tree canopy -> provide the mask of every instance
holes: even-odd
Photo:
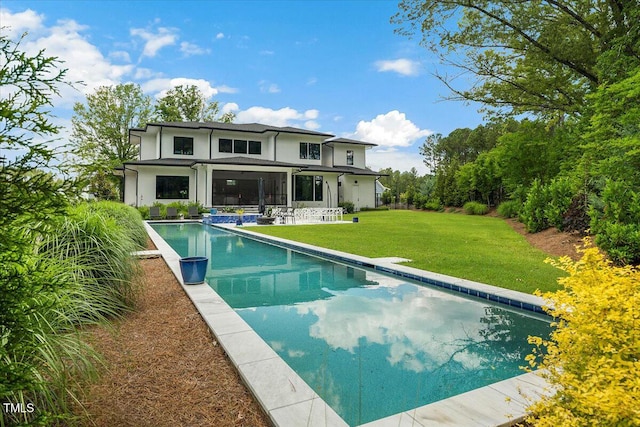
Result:
[[[209,101],[199,88],[194,85],[184,86],[180,85],[171,89],[162,97],[156,102],[154,114],[156,120],[169,122],[176,121],[187,121],[196,122],[217,121],[227,123],[231,123],[235,117],[234,113],[229,112],[219,116],[219,105],[217,101]]]
[[[113,170],[124,162],[136,159],[138,154],[137,147],[129,142],[129,128],[142,126],[150,121],[152,113],[151,98],[143,93],[139,86],[131,83],[112,86],[101,86],[94,93],[87,95],[86,104],[77,102],[74,106],[74,115],[72,119],[72,132],[71,136],[72,152],[77,160],[75,168],[84,178],[88,179],[91,186],[104,188],[106,183],[111,182],[103,192],[106,198],[117,198],[118,179],[112,176]]]
[[[506,0],[401,0],[399,13],[392,18],[400,34],[408,35],[421,34],[422,44],[436,54],[443,63],[454,66],[472,78],[470,88],[456,88],[453,77],[442,74],[438,76],[453,92],[452,98],[481,102],[493,113],[517,115],[523,113],[532,113],[545,117],[555,117],[566,114],[575,115],[581,112],[586,96],[594,91],[602,84],[618,81],[627,77],[640,63],[640,12],[637,2],[610,0],[556,0],[534,1]]]

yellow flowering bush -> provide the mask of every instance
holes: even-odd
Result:
[[[530,366],[543,369],[543,374],[547,380],[557,391],[553,396],[544,398],[530,407],[531,415],[529,422],[537,426],[549,427],[598,426],[640,426],[640,270],[629,266],[617,267],[610,262],[594,247],[589,247],[585,241],[581,259],[575,262],[566,257],[556,261],[547,261],[570,275],[558,280],[564,288],[554,293],[546,293],[542,295],[549,303],[545,310],[555,318],[555,328],[549,340],[544,340],[538,337],[530,337],[529,342],[536,346],[527,358]]]

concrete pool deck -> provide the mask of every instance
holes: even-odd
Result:
[[[145,222],[149,236],[187,294],[237,369],[241,377],[276,426],[348,426],[340,416],[298,376],[216,292],[207,284],[185,285],[181,276],[179,262],[180,256]],[[366,427],[418,426],[506,426],[522,420],[526,415],[526,407],[541,396],[551,393],[546,383],[538,374],[531,372],[443,400],[368,423]],[[395,264],[405,260],[394,258],[372,259],[297,243],[281,239],[269,238],[251,231],[229,226],[230,231],[260,240],[291,248],[297,248],[304,252],[341,260],[382,271],[393,270],[392,274],[414,279],[419,274],[432,281],[452,280],[458,288],[484,294],[488,292],[495,292],[490,300],[514,306],[536,312],[529,304],[539,308],[543,301],[535,296],[419,270]]]

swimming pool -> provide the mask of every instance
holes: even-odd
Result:
[[[211,258],[206,282],[350,425],[365,423],[521,374],[519,367],[530,348],[526,341],[528,334],[546,336],[550,330],[547,318],[512,310],[508,307],[421,285],[408,280],[299,253],[198,224],[154,224],[154,229],[182,256],[206,255]]]

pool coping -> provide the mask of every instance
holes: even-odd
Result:
[[[185,285],[181,276],[179,262],[180,257],[149,224],[145,222],[147,232],[178,281],[238,371],[242,379],[254,395],[275,426],[348,426],[346,422],[296,373],[277,354],[208,284]],[[550,387],[538,372],[531,372],[439,401],[361,425],[366,427],[417,426],[508,426],[523,420],[527,416],[526,407],[543,396],[551,394]],[[455,279],[458,288],[472,289],[485,291],[494,290],[502,295],[503,300],[517,301],[518,293],[529,304],[543,302],[524,297],[539,298],[530,295],[456,278],[394,264],[388,259],[377,260],[290,241],[285,239],[271,238],[248,230],[215,225],[214,227],[225,229],[254,238],[316,255],[379,270],[413,279],[421,274],[430,280]],[[487,298],[495,302],[500,302],[498,294],[498,300]]]

